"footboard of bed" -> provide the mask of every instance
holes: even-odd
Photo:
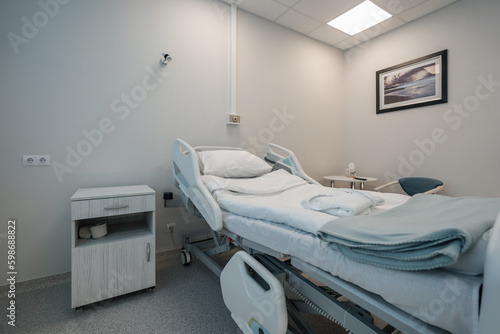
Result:
[[[500,293],[500,268],[498,258],[500,251],[500,213],[499,213],[492,231],[488,244],[486,254],[485,266],[483,282],[482,297],[479,320],[479,334],[485,334],[494,333],[498,332],[499,323]]]

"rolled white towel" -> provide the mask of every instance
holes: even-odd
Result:
[[[87,239],[91,238],[92,235],[90,230],[90,226],[83,226],[79,228],[79,238],[83,239]]]
[[[92,233],[92,238],[97,238],[104,237],[106,234],[107,236],[107,227],[106,223],[99,223],[90,227],[91,235]]]

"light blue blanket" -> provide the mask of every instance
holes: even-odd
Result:
[[[398,270],[427,270],[450,265],[456,262],[460,254],[466,251],[481,237],[484,232],[493,226],[500,210],[500,198],[468,197],[450,197],[438,195],[417,194],[400,206],[383,212],[365,216],[355,216],[333,220],[323,225],[318,232],[318,236],[325,241],[335,243],[340,251],[349,258],[360,262]]]

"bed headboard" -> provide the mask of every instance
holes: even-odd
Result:
[[[188,209],[196,209],[207,222],[214,231],[218,231],[223,228],[222,215],[220,208],[206,187],[200,179],[200,167],[197,152],[213,150],[242,150],[241,148],[208,146],[192,147],[181,139],[177,139],[173,145],[171,153],[175,186],[181,190],[184,204]],[[266,148],[265,158],[264,159],[278,168],[282,167],[294,175],[298,176],[311,183],[316,184],[320,184],[306,174],[292,151],[274,144],[268,144]]]
[[[174,142],[171,153],[173,166],[173,173],[175,185],[180,189],[187,200],[192,202],[196,208],[214,231],[220,231],[223,227],[222,216],[220,208],[214,199],[200,179],[200,175],[198,159],[195,149],[181,139],[178,139]],[[187,207],[189,203],[184,203]]]

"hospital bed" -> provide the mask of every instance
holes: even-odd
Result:
[[[360,263],[347,258],[336,249],[327,247],[315,234],[275,221],[269,221],[221,208],[208,181],[204,177],[204,166],[200,154],[214,151],[232,154],[242,149],[204,146],[194,148],[179,138],[172,147],[173,174],[183,202],[190,212],[205,219],[211,228],[212,238],[208,240],[195,240],[185,237],[181,259],[182,264],[187,265],[195,258],[200,260],[220,278],[224,300],[238,326],[246,333],[296,333],[298,328],[303,333],[312,332],[308,324],[301,319],[300,312],[319,313],[353,333],[389,333],[400,331],[404,333],[493,333],[497,331],[500,300],[500,268],[497,264],[496,254],[500,254],[500,222],[481,236],[481,247],[485,248],[484,270],[470,273],[440,268],[430,270],[402,271]],[[293,152],[276,145],[268,144],[264,160],[276,171],[283,170],[311,184],[319,184],[305,173]],[[408,200],[408,196],[396,194],[379,194],[386,200],[379,211],[397,207]],[[232,250],[238,247],[246,250],[235,254],[223,270],[211,257]],[[310,277],[343,296],[344,300],[332,296],[311,282]],[[223,171],[245,169],[230,159],[224,165],[215,167]],[[374,325],[372,314],[389,324],[384,329]],[[232,180],[236,178],[253,179],[237,173],[222,180]],[[289,315],[297,327],[293,328],[286,323]]]

